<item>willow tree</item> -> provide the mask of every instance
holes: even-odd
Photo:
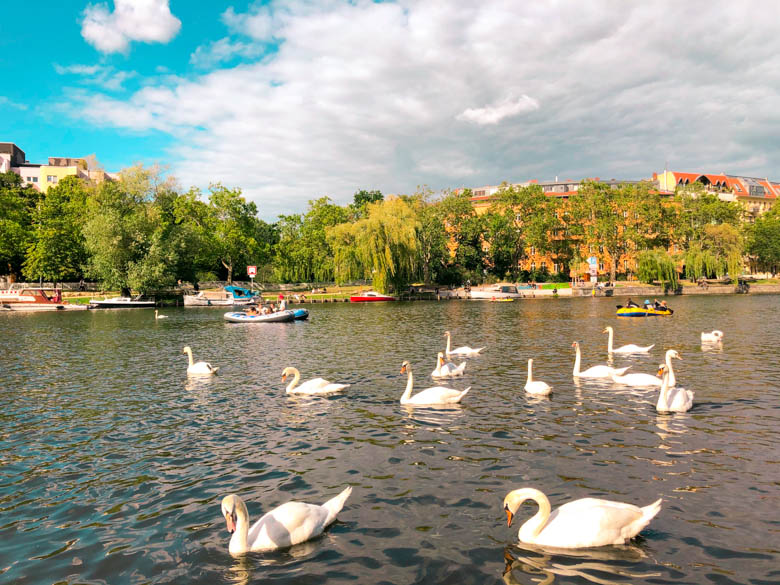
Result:
[[[678,281],[679,277],[675,260],[671,257],[667,251],[662,248],[657,248],[650,250],[645,250],[639,254],[637,262],[637,276],[641,282],[652,283],[659,280],[666,288],[676,289],[678,285]]]
[[[356,277],[361,275],[372,279],[373,287],[380,292],[400,291],[414,278],[418,255],[417,232],[420,226],[411,205],[401,198],[392,197],[382,201],[367,204],[366,217],[352,224],[342,224],[328,230],[328,240],[334,250],[334,256],[337,260],[336,271],[342,281],[344,276]]]

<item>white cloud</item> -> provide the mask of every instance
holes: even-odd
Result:
[[[131,41],[167,43],[180,31],[181,21],[170,13],[169,0],[114,0],[115,9],[112,13],[106,4],[91,4],[84,10],[81,31],[84,39],[102,53],[126,52]]]
[[[263,53],[263,47],[253,43],[237,42],[233,42],[228,38],[224,38],[212,43],[198,47],[190,56],[190,63],[202,68],[210,68],[239,56],[243,58],[252,58],[257,57]]]
[[[526,95],[522,95],[519,99],[508,98],[492,106],[488,106],[480,108],[468,108],[456,116],[456,119],[475,123],[478,125],[494,125],[506,118],[516,116],[522,113],[539,109],[539,101]]]
[[[89,65],[75,64],[67,66],[63,66],[55,63],[54,68],[59,75],[75,75],[80,76],[79,81],[84,84],[97,86],[109,91],[117,91],[123,89],[123,85],[125,81],[136,76],[136,73],[132,71],[118,71],[114,68],[110,66],[98,65]]]
[[[151,81],[125,101],[97,93],[80,97],[78,115],[93,123],[140,131],[157,130],[174,136],[169,163],[184,183],[204,186],[213,181],[242,187],[266,218],[303,209],[307,200],[326,194],[345,204],[359,188],[379,189],[387,193],[410,193],[419,185],[441,188],[564,177],[642,178],[662,169],[665,159],[675,169],[767,175],[773,172],[764,162],[780,159],[780,143],[774,135],[780,116],[780,39],[772,29],[780,14],[780,3],[764,3],[762,12],[726,1],[631,3],[618,12],[611,0],[518,3],[512,0],[446,3],[400,0],[396,3],[330,0],[318,6],[306,0],[288,0],[283,3],[258,4],[245,13],[226,10],[222,21],[249,40],[230,37],[204,47],[200,56],[216,59],[247,46],[278,42],[278,50],[260,60],[191,77]],[[667,26],[668,22],[686,22],[685,32]]]
[[[21,110],[27,110],[28,108],[27,104],[16,102],[5,96],[0,95],[0,106],[8,107]]]

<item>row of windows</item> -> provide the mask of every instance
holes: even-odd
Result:
[[[27,183],[38,183],[38,177],[36,176],[32,176],[30,177],[26,177],[24,178]],[[58,176],[48,175],[47,178],[47,182],[50,183],[58,183]]]

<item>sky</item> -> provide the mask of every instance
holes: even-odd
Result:
[[[379,1],[297,0],[115,0],[107,2],[41,0],[4,4],[0,38],[0,142],[15,142],[32,162],[45,162],[49,156],[81,157],[93,153],[109,172],[138,163],[162,165],[184,189],[222,183],[256,202],[262,219],[306,211],[308,201],[324,196],[345,205],[359,189],[411,194],[425,187],[434,191],[532,180],[599,178],[641,179],[663,170],[740,174],[779,180],[780,140],[780,1],[680,0],[634,2],[619,0],[420,0]]]

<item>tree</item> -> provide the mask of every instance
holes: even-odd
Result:
[[[678,283],[678,275],[676,263],[666,250],[662,248],[654,248],[656,249],[642,251],[638,256],[637,267],[637,275],[640,281],[652,284],[653,282],[658,281],[664,284],[665,288],[677,289]]]
[[[771,210],[756,219],[755,223],[748,227],[746,248],[748,253],[752,255],[759,268],[773,274],[777,273],[780,266],[780,209],[775,205]]]
[[[432,193],[426,187],[412,197],[410,202],[419,223],[417,234],[417,246],[419,258],[419,265],[423,282],[427,284],[433,281],[442,282],[441,278],[449,255],[447,248],[448,239],[441,214],[440,206],[436,203],[431,201]]]
[[[447,193],[439,203],[440,215],[449,238],[450,261],[448,267],[455,277],[461,281],[469,279],[482,281],[482,271],[485,266],[485,253],[483,245],[484,220],[477,215],[470,201],[472,194],[471,190],[466,189],[460,193]]]
[[[239,266],[245,265],[252,261],[260,263],[270,254],[272,242],[262,240],[270,235],[256,216],[257,210],[255,203],[245,201],[239,189],[230,190],[219,184],[215,184],[210,187],[211,193],[209,200],[211,241],[217,259],[227,271],[227,281],[232,284],[234,270]]]
[[[328,231],[328,238],[340,262],[336,266],[337,275],[342,281],[346,278],[351,278],[360,273],[371,276],[374,288],[381,292],[398,291],[402,290],[415,274],[417,254],[417,233],[419,223],[410,204],[397,196],[383,201],[367,204],[367,217],[351,224],[347,223],[336,226]]]
[[[82,231],[86,216],[87,190],[82,180],[74,176],[68,176],[51,188],[40,200],[33,215],[33,226],[32,241],[28,248],[23,270],[26,278],[36,280],[40,278],[54,282],[78,278],[82,273],[86,258],[86,250]]]
[[[331,281],[335,273],[333,251],[326,235],[328,229],[348,220],[349,210],[334,204],[327,196],[316,200],[309,201],[309,207],[305,215],[281,216],[279,224],[279,243],[276,249],[275,270],[277,277],[284,282]]]
[[[701,184],[697,182],[690,185],[678,188],[675,195],[675,205],[668,210],[673,212],[665,219],[672,232],[672,239],[687,248],[694,242],[700,241],[703,237],[706,226],[724,224],[738,226],[742,216],[742,208],[734,202],[720,200],[717,195],[706,192]]]
[[[95,193],[88,201],[88,216],[83,229],[85,244],[89,257],[86,268],[86,275],[99,280],[104,288],[121,290],[123,295],[129,295],[132,287],[144,292],[157,282],[149,279],[159,273],[145,259],[152,245],[152,237],[155,227],[149,204],[144,195],[128,193],[122,180],[118,182],[102,182]],[[154,257],[159,256],[159,242],[156,242]]]
[[[23,187],[21,177],[13,172],[0,173],[0,273],[20,274],[26,251],[32,239],[32,219],[40,194],[31,186]]]
[[[602,246],[609,256],[610,279],[614,280],[616,276],[617,263],[620,257],[627,254],[631,248],[638,249],[654,244],[660,233],[661,207],[658,195],[650,191],[648,184],[630,185],[622,185],[614,189],[604,183],[582,182],[578,194],[570,199],[572,221],[568,224],[572,233],[581,236],[583,243],[589,246]]]
[[[354,194],[353,203],[349,205],[355,219],[365,218],[366,208],[368,204],[384,200],[384,197],[380,190],[359,190]]]

